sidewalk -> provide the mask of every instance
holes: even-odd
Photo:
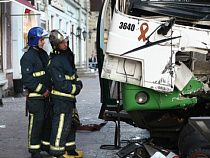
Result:
[[[27,144],[28,117],[25,117],[25,97],[16,98],[12,97],[7,98],[3,98],[3,107],[0,107],[0,158],[13,158],[11,157],[20,158],[30,158],[30,153],[28,153]],[[100,149],[100,146],[106,144],[110,145],[114,145],[115,123],[113,122],[109,122],[104,126],[100,130],[91,132],[92,131],[78,130],[77,133],[76,142],[77,146],[77,150],[83,150],[84,154],[83,158],[119,158],[115,153],[119,150],[110,150]],[[77,98],[77,107],[79,112],[80,120],[83,125],[92,124],[99,124],[105,121],[97,118],[100,110],[101,105],[100,100],[100,92],[99,81],[98,77],[94,78],[85,78],[85,77],[80,79],[82,80],[84,85],[83,89]],[[145,136],[146,131],[129,125],[123,122],[121,124],[121,140],[126,140],[132,137],[140,137]],[[47,153],[43,153],[44,158],[51,158]],[[127,144],[123,143],[120,145],[123,146]]]

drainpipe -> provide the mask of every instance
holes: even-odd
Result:
[[[89,50],[89,46],[88,41],[89,43],[89,36],[88,38],[89,34],[88,35],[89,31],[89,22],[88,18],[90,17],[88,17],[89,11],[89,2],[88,4],[89,0],[86,0],[86,12],[87,10],[86,17],[86,29],[87,33],[86,42],[86,70],[88,70],[89,66],[89,56],[88,52]]]
[[[45,13],[46,27],[46,31],[49,31],[49,27],[48,18],[48,0],[44,0],[45,6]]]
[[[81,38],[79,38],[79,66],[81,69],[82,65],[82,55],[81,46],[81,42],[82,38],[81,40],[82,36],[82,32],[81,34]],[[79,21],[78,25],[81,29],[81,19],[82,11],[81,7],[80,5],[79,11]],[[79,4],[81,5],[81,2],[83,1],[79,0]]]

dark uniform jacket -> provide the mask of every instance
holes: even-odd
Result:
[[[47,52],[42,49],[39,49],[39,51],[36,50],[32,47],[30,47],[27,52],[25,52],[21,59],[20,64],[21,62],[22,81],[23,85],[29,90],[29,97],[44,98],[42,94],[48,89],[49,91],[51,87],[51,79],[50,74],[47,70],[47,65],[49,61],[49,57],[47,53]]]
[[[71,101],[76,101],[76,100],[75,96],[80,93],[80,89],[79,84],[82,88],[82,83],[80,79],[79,79],[77,75],[75,66],[74,61],[74,56],[72,51],[71,51],[69,47],[67,50],[63,51],[55,51],[51,52],[51,59],[48,66],[49,70],[51,74],[52,79],[54,88],[53,89],[51,93],[53,98],[58,98]]]

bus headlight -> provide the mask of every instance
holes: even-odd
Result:
[[[136,94],[135,99],[136,103],[141,104],[143,104],[147,102],[148,100],[148,94],[145,92],[141,92],[143,91],[139,92]]]

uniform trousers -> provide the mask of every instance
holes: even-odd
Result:
[[[53,111],[52,128],[50,142],[50,154],[54,156],[59,156],[65,154],[65,151],[76,148],[75,141],[75,134],[76,130],[74,129],[73,131],[72,126],[72,115],[73,109],[75,105],[75,102],[70,101],[52,97],[53,103]]]
[[[44,98],[40,99],[34,97],[28,99],[29,113],[29,117],[28,136],[28,144],[29,152],[32,153],[36,153],[41,151],[42,150],[48,151],[49,149],[50,141],[51,121],[46,118],[45,115],[48,108],[49,110],[49,100],[48,98]]]

